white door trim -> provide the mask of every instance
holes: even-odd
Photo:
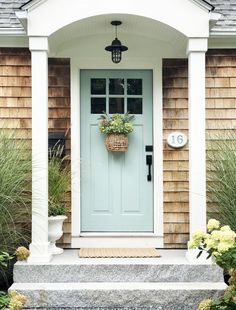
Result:
[[[162,95],[162,59],[158,59],[153,63],[142,61],[142,65],[137,61],[128,66],[122,67],[102,65],[101,61],[88,62],[84,60],[71,59],[71,173],[72,177],[71,190],[71,217],[72,227],[71,248],[84,247],[107,247],[111,246],[136,247],[143,247],[152,246],[161,248],[163,245],[163,157],[163,128]],[[153,140],[154,182],[154,189],[153,193],[154,197],[154,232],[149,234],[144,235],[140,233],[129,234],[125,233],[107,233],[103,234],[87,233],[85,234],[81,233],[80,220],[80,130],[80,69],[127,69],[140,70],[144,69],[153,71]]]

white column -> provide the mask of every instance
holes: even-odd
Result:
[[[73,146],[71,149],[71,203],[71,207],[72,235],[71,242],[72,248],[77,246],[76,243],[80,234],[80,220],[81,216],[80,211],[80,85],[80,73],[78,68],[76,62],[72,60],[71,63],[71,145]]]
[[[190,236],[194,230],[199,229],[206,230],[206,156],[205,133],[205,53],[207,50],[207,38],[196,38],[198,39],[189,38],[187,53],[188,55],[188,81],[189,125],[189,206]]]
[[[51,254],[49,253],[48,230],[48,53],[48,41],[47,37],[29,37],[29,46],[31,53],[32,79],[32,241],[30,245],[30,250],[31,254],[27,262],[49,262],[51,258]]]

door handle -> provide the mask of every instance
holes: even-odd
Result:
[[[146,155],[146,165],[148,166],[148,170],[147,181],[151,181],[152,180],[151,173],[152,159],[152,155]]]

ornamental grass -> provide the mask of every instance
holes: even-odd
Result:
[[[30,222],[31,217],[30,213],[31,207],[31,153],[28,149],[25,141],[20,137],[16,137],[16,133],[5,129],[0,129],[0,213],[0,256],[5,261],[5,265],[0,264],[0,290],[5,289],[12,283],[12,267],[13,261],[5,259],[9,252],[11,256],[14,253],[16,247],[20,245],[27,245],[30,240]]]
[[[220,220],[223,225],[229,225],[232,230],[236,231],[236,169],[236,135],[235,131],[225,131],[225,134],[222,136],[217,136],[215,140],[211,139],[211,150],[207,154],[207,161],[208,165],[207,174],[207,184],[208,200],[213,207],[211,209],[209,213],[209,217],[213,217],[218,220]]]
[[[14,253],[16,247],[20,244],[27,244],[30,239],[30,227],[29,223],[31,204],[31,152],[28,151],[25,141],[21,138],[16,139],[14,132],[7,133],[5,129],[0,129],[0,189],[1,187],[0,196],[0,251],[4,251],[10,253]]]

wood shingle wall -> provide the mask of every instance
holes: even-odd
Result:
[[[225,131],[236,128],[236,50],[211,50],[207,52],[206,65],[206,120],[207,134],[208,138],[214,139]]]
[[[164,240],[166,248],[185,248],[188,239],[189,223],[188,192],[188,145],[181,149],[176,150],[169,147],[166,142],[167,135],[174,131],[179,131],[184,132],[188,137],[188,105],[187,82],[187,74],[188,64],[186,59],[163,59],[163,130],[164,164]]]
[[[17,128],[16,132],[19,136],[23,135],[25,139],[31,139],[31,69],[30,65],[31,61],[28,49],[0,49],[0,127]]]

